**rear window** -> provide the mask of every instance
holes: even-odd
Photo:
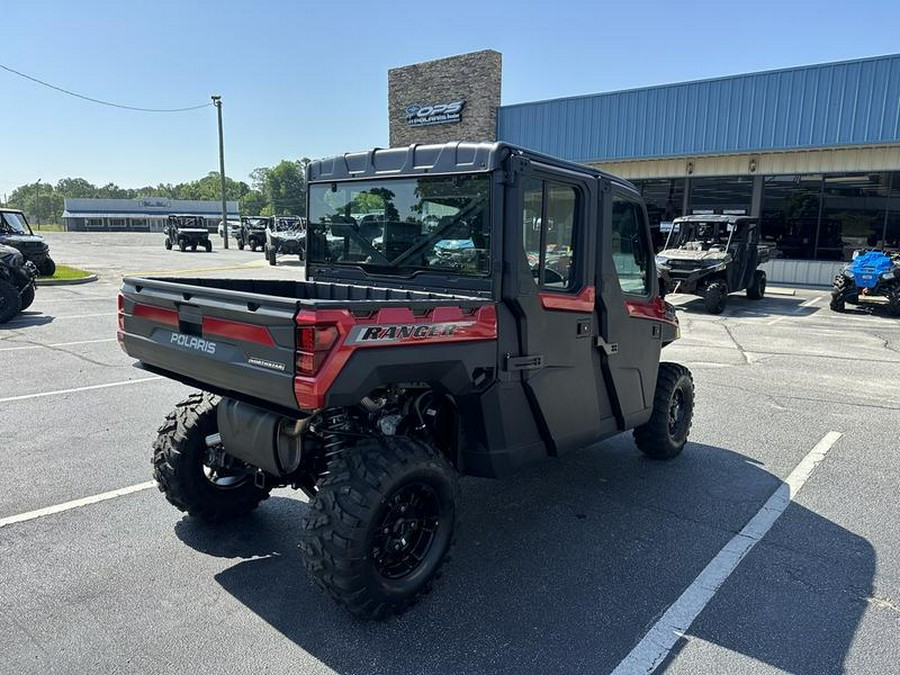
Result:
[[[481,276],[490,274],[491,247],[490,206],[490,179],[488,174],[461,175],[312,184],[309,189],[308,253],[310,262],[347,263],[380,273],[409,274],[419,270],[437,270],[464,275]]]

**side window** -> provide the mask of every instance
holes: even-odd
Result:
[[[552,181],[529,178],[525,184],[523,216],[523,242],[527,259],[537,285],[558,290],[567,290],[574,288],[575,228],[578,200],[576,191],[573,187]]]
[[[638,203],[614,195],[612,209],[612,254],[621,289],[625,294],[649,295],[650,290],[648,275],[649,248],[646,238],[646,229],[643,210]]]

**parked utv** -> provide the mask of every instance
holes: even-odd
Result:
[[[274,219],[273,225],[267,230],[266,235],[265,254],[270,265],[276,265],[278,255],[297,255],[302,262],[305,257],[306,229],[305,219],[298,217],[279,217]]]
[[[639,450],[654,459],[671,459],[683,450],[691,425],[695,389],[690,372],[680,364],[659,362],[661,348],[680,337],[674,309],[660,297],[646,210],[638,192],[629,183],[587,167],[500,143],[450,143],[347,154],[309,164],[307,281],[188,278],[125,278],[119,298],[119,342],[145,369],[201,389],[176,406],[160,428],[153,452],[154,475],[167,499],[181,511],[214,522],[250,512],[278,486],[300,489],[311,499],[302,526],[301,549],[311,578],[357,616],[375,618],[401,611],[427,592],[455,539],[459,475],[502,477],[531,462],[563,455],[629,429]],[[361,202],[384,213],[383,226],[364,230],[350,212]],[[471,240],[473,254],[442,255],[440,242]],[[549,265],[563,251],[569,263]],[[436,227],[425,218],[440,212]]]
[[[241,217],[241,225],[237,240],[239,249],[242,250],[247,246],[254,252],[258,249],[263,249],[266,242],[266,232],[274,220],[270,217]]]
[[[164,227],[164,233],[166,237],[164,244],[167,251],[177,246],[180,251],[184,252],[189,246],[192,251],[197,251],[198,245],[203,246],[207,252],[212,252],[212,243],[209,238],[209,231],[202,216],[173,214],[168,217],[168,221]]]
[[[0,245],[10,246],[19,250],[27,261],[33,262],[40,276],[53,276],[56,270],[56,265],[49,253],[49,246],[44,242],[43,237],[34,234],[21,210],[0,208]]]
[[[691,293],[704,298],[705,309],[710,313],[719,314],[724,310],[729,293],[745,290],[748,299],[762,299],[766,286],[766,273],[756,267],[770,259],[770,247],[759,244],[759,229],[757,219],[743,216],[721,215],[692,215],[676,218],[673,222],[664,249],[657,254],[656,261],[662,279],[671,292]]]
[[[893,316],[900,316],[900,252],[867,251],[855,253],[853,261],[844,267],[834,280],[830,307],[833,311],[842,312],[846,310],[846,303],[870,306],[881,305]]]
[[[26,261],[19,250],[10,246],[0,244],[0,324],[7,322],[17,314],[30,306],[34,300],[36,288],[35,279],[38,273],[36,268],[32,262]]]

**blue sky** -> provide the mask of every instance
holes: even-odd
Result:
[[[4,4],[1,64],[88,96],[140,107],[179,107],[205,103],[213,92],[223,95],[227,175],[242,181],[256,167],[305,156],[312,158],[387,144],[387,69],[489,47],[503,53],[503,104],[507,104],[899,52],[900,1],[886,0],[836,4],[823,1],[688,2],[623,2],[580,1],[530,2],[438,0],[401,3],[344,1],[337,2],[206,0],[46,0]],[[123,187],[192,180],[219,169],[214,108],[178,114],[149,114],[112,109],[72,98],[1,71],[0,142],[5,158],[0,176],[0,195],[23,183],[78,175],[100,185],[112,181]]]

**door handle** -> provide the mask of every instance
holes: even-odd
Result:
[[[589,317],[588,319],[579,319],[576,324],[576,334],[577,338],[587,337],[591,335],[592,331],[592,321]]]

